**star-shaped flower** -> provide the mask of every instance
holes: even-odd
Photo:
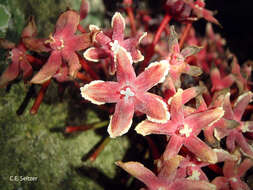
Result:
[[[201,50],[201,48],[196,46],[189,46],[180,51],[180,47],[179,47],[177,34],[173,25],[170,28],[169,47],[169,53],[166,59],[169,63],[171,66],[170,72],[170,76],[172,79],[176,88],[180,87],[180,77],[182,73],[185,73],[194,76],[199,76],[202,72],[200,68],[195,66],[192,66],[186,63],[185,59],[188,57],[197,53]]]
[[[182,95],[184,90],[178,88],[178,91],[172,98],[168,103],[170,104],[171,120],[164,124],[153,123],[153,122],[147,120],[140,123],[136,128],[137,133],[144,135],[153,134],[164,134],[169,136],[170,138],[164,154],[164,159],[167,160],[178,154],[178,153],[183,145],[189,149],[193,153],[201,160],[206,162],[215,163],[217,159],[216,153],[201,140],[197,136],[202,130],[217,121],[223,116],[224,112],[221,107],[201,112],[189,114],[190,115],[185,116],[183,109],[184,104],[191,99],[185,100]]]
[[[235,82],[235,78],[233,74],[231,74],[221,77],[221,74],[218,68],[217,67],[213,67],[211,70],[210,76],[211,78],[212,84],[212,88],[211,90],[212,92],[220,90],[231,87],[234,82]]]
[[[224,168],[223,166],[223,171],[224,177],[217,177],[211,182],[216,185],[217,189],[218,190],[229,190],[231,186],[231,189],[234,190],[250,190],[250,189],[246,183],[241,180],[241,177],[243,177],[249,168],[253,167],[253,161],[249,159],[245,159],[239,166],[236,161],[229,160],[225,161]]]
[[[230,123],[232,124],[228,125],[224,125],[223,123],[217,122],[214,126],[214,136],[219,140],[227,136],[226,141],[227,149],[231,152],[232,152],[236,149],[235,148],[236,143],[241,149],[242,153],[251,158],[253,158],[253,150],[252,146],[248,143],[247,139],[243,134],[243,133],[248,132],[253,132],[253,122],[251,121],[243,121],[241,120],[245,110],[247,106],[251,101],[253,96],[252,92],[248,91],[239,96],[236,101],[233,107],[233,109],[230,102],[230,93],[222,94],[220,95],[221,103],[225,112],[224,117],[226,119],[234,121],[238,123],[238,125],[234,126],[233,126],[231,121]]]
[[[106,103],[116,103],[115,112],[111,119],[108,129],[108,131],[111,137],[115,137],[120,136],[126,133],[130,128],[135,110],[146,114],[148,119],[155,122],[164,123],[168,121],[170,117],[167,107],[165,102],[163,102],[162,98],[154,94],[147,92],[147,91],[158,83],[163,82],[169,70],[169,64],[165,61],[155,62],[151,63],[149,67],[137,77],[136,76],[132,63],[133,63],[131,55],[123,47],[119,47],[119,49],[116,55],[117,67],[117,82],[106,82],[99,80],[93,81],[81,88],[82,97],[98,105]]]
[[[111,27],[112,25],[112,33],[108,32],[107,33],[100,30],[97,26],[93,25],[90,25],[90,29],[93,34],[94,34],[92,38],[94,39],[95,43],[95,47],[92,47],[88,49],[84,52],[84,57],[88,60],[90,61],[97,62],[102,58],[111,57],[114,64],[116,63],[116,58],[117,50],[118,52],[120,46],[124,47],[131,54],[133,61],[135,63],[143,60],[144,58],[140,51],[136,48],[141,41],[146,35],[146,33],[144,33],[135,37],[125,39],[124,36],[125,25],[125,21],[121,14],[117,11],[112,18]]]
[[[80,18],[79,14],[75,11],[69,10],[60,15],[59,19],[57,20],[55,32],[45,43],[48,45],[51,50],[51,54],[47,62],[37,74],[32,78],[31,83],[42,83],[53,77],[61,67],[64,61],[67,62],[69,69],[69,75],[74,78],[76,74],[81,67],[76,51],[82,50],[90,46],[90,38],[89,34],[85,33],[86,34],[75,35]],[[30,40],[29,43],[30,47],[34,47],[31,49],[36,49],[36,45],[31,45],[37,42],[34,40]],[[46,45],[42,44],[37,48],[40,50]]]

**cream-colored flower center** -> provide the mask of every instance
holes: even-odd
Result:
[[[184,136],[189,137],[192,131],[192,129],[186,124],[184,124],[183,128],[179,130],[179,133],[182,135],[186,135]]]
[[[122,95],[124,95],[124,99],[127,100],[128,100],[129,97],[133,97],[135,95],[134,92],[133,93],[129,87],[127,87],[126,90],[121,90],[120,93]]]
[[[193,180],[199,180],[200,175],[201,175],[199,171],[195,170],[193,170],[192,175],[188,177],[188,179]]]
[[[111,49],[115,55],[117,53],[120,47],[120,43],[119,45],[118,40],[114,40],[114,41],[109,43],[109,44],[111,47]]]

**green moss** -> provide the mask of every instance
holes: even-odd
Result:
[[[129,145],[127,139],[123,138],[112,140],[94,163],[86,162],[82,162],[82,157],[92,150],[97,143],[101,141],[101,136],[96,133],[92,130],[67,138],[62,133],[54,132],[56,128],[63,128],[66,124],[68,116],[68,102],[61,103],[56,101],[51,104],[42,104],[37,115],[33,116],[29,115],[29,109],[32,105],[32,100],[29,104],[24,114],[20,116],[16,116],[16,111],[21,103],[26,93],[24,85],[18,84],[14,84],[9,93],[5,93],[4,90],[0,90],[0,155],[0,183],[4,189],[11,190],[20,187],[24,190],[27,189],[68,189],[85,189],[90,190],[104,188],[96,182],[96,176],[92,178],[78,172],[78,168],[82,166],[96,168],[96,170],[102,173],[110,179],[114,178],[115,172],[115,167],[114,162],[122,159],[125,151]],[[33,182],[11,182],[9,179],[10,176],[37,176],[39,181]],[[87,111],[88,119],[88,123],[99,120],[95,112]]]

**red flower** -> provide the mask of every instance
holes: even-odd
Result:
[[[53,77],[61,67],[64,61],[67,62],[69,69],[69,75],[74,78],[76,74],[81,67],[76,51],[82,50],[86,48],[90,45],[90,38],[89,34],[75,35],[79,21],[80,17],[78,13],[74,11],[69,10],[62,14],[59,18],[56,24],[56,28],[54,34],[50,36],[49,40],[44,42],[49,46],[51,50],[51,54],[47,62],[37,74],[32,78],[31,83],[42,83],[49,79]],[[36,42],[35,38],[34,40],[30,39],[29,44],[31,48],[39,51],[45,48],[44,44],[37,44],[41,46],[36,47]]]
[[[37,33],[37,28],[35,24],[34,19],[32,16],[28,24],[23,30],[21,36],[22,41],[16,46],[15,45],[15,44],[4,39],[0,39],[0,46],[6,49],[10,49],[9,54],[11,55],[8,57],[11,61],[11,62],[0,78],[0,87],[2,87],[6,85],[11,81],[18,77],[18,76],[22,71],[23,77],[26,81],[29,77],[31,77],[33,70],[32,66],[30,64],[31,61],[29,61],[29,55],[26,48],[22,42],[27,38],[32,37],[34,37]]]
[[[163,81],[169,70],[169,66],[166,61],[155,62],[150,64],[150,66],[146,68],[146,70],[137,77],[134,71],[132,64],[133,63],[131,55],[122,47],[120,47],[115,57],[117,62],[117,78],[118,82],[105,82],[100,80],[94,81],[88,84],[81,88],[81,93],[84,98],[90,101],[95,104],[113,103],[116,102],[115,112],[111,119],[108,129],[108,131],[111,137],[116,137],[125,134],[129,129],[131,125],[135,109],[136,110],[146,114],[148,119],[152,121],[162,123],[167,122],[170,116],[166,105],[163,101],[162,98],[154,94],[146,92],[151,88],[158,83],[163,82]]]
[[[84,52],[84,56],[87,60],[95,62],[97,62],[102,58],[111,57],[112,60],[115,65],[116,61],[116,55],[119,48],[119,46],[121,46],[127,50],[131,54],[133,61],[134,62],[138,62],[143,60],[144,58],[140,51],[136,48],[141,41],[146,35],[146,33],[144,33],[133,38],[130,38],[124,39],[125,21],[121,14],[118,12],[116,12],[113,17],[111,22],[112,28],[112,34],[109,32],[105,33],[98,28],[98,27],[94,25],[90,25],[90,29],[93,34],[94,32],[93,40],[94,38],[95,43],[95,47],[92,47],[88,49]]]
[[[215,163],[217,162],[217,156],[215,152],[210,148],[200,139],[197,136],[202,130],[217,121],[223,116],[224,112],[221,107],[214,109],[210,109],[206,111],[184,115],[183,105],[198,94],[198,88],[195,87],[190,90],[186,90],[178,89],[178,92],[167,102],[170,104],[171,120],[164,124],[153,123],[153,122],[147,120],[140,123],[136,128],[137,133],[144,135],[153,134],[164,134],[170,136],[169,142],[163,155],[165,160],[167,160],[178,154],[178,153],[183,145],[189,149],[193,153],[201,160],[206,162]]]

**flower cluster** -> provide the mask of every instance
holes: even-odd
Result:
[[[46,39],[40,39],[36,37],[37,30],[33,18],[29,22],[22,34],[20,44],[16,45],[1,38],[0,45],[10,50],[10,58],[12,62],[1,76],[0,81],[0,86],[5,86],[17,77],[23,71],[23,81],[36,84],[42,84],[42,93],[44,93],[51,80],[55,79],[59,85],[66,82],[73,83],[80,91],[83,99],[97,105],[107,104],[104,108],[107,112],[109,123],[107,130],[112,139],[126,134],[133,125],[140,136],[153,135],[162,135],[166,137],[163,153],[159,157],[154,164],[156,170],[152,171],[137,162],[116,162],[117,165],[144,183],[149,190],[207,190],[250,189],[241,177],[253,164],[253,150],[252,145],[253,123],[250,119],[251,103],[253,96],[250,79],[252,62],[247,62],[241,68],[235,55],[224,49],[225,41],[220,35],[215,33],[210,22],[206,28],[206,36],[198,37],[192,23],[202,18],[215,24],[220,25],[214,17],[212,12],[206,9],[204,0],[168,0],[164,3],[165,15],[154,36],[149,29],[151,14],[136,11],[136,17],[148,21],[144,27],[134,17],[132,7],[132,1],[124,1],[125,8],[127,13],[127,21],[119,11],[113,15],[110,28],[103,29],[90,23],[88,31],[80,25],[80,20],[84,19],[88,13],[88,1],[82,0],[80,11],[68,10],[61,14],[56,23],[55,31]],[[220,171],[214,180],[210,181],[208,176],[201,168],[208,167],[215,171]],[[29,54],[28,50],[35,53],[48,52],[47,60]],[[172,18],[182,25],[176,27],[168,24]],[[37,99],[33,108],[37,110],[42,98]],[[128,25],[131,25],[131,36],[126,36]],[[224,162],[223,171],[217,163]],[[33,76],[33,69],[40,70]],[[181,31],[181,36],[175,31]],[[134,121],[138,118],[139,123]]]

